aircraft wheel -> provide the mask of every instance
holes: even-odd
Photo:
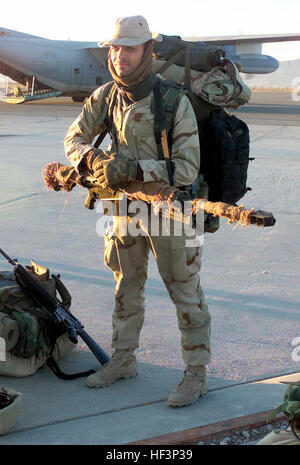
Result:
[[[79,97],[72,97],[73,102],[79,103],[84,102],[86,97],[82,96],[77,96]]]

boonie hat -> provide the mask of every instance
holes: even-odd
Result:
[[[162,36],[157,33],[150,33],[149,26],[146,20],[143,16],[133,16],[129,17],[121,17],[116,20],[114,25],[114,29],[112,38],[108,40],[98,42],[99,47],[112,46],[110,45],[130,46],[134,46],[142,44],[148,41],[153,39],[157,41],[162,41]]]

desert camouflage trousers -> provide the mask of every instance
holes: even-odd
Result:
[[[202,246],[186,247],[186,238],[181,236],[167,236],[141,235],[137,236],[114,234],[105,235],[104,261],[107,267],[113,271],[116,283],[115,294],[115,306],[113,314],[113,325],[112,348],[133,350],[139,347],[139,336],[144,322],[145,306],[144,288],[147,277],[147,270],[149,253],[151,249],[155,251],[158,270],[171,299],[175,305],[177,313],[178,324],[181,334],[182,353],[185,364],[192,366],[207,365],[210,360],[210,316],[200,284],[199,272],[201,267]],[[121,217],[115,217],[115,224]]]

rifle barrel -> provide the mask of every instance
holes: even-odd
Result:
[[[107,354],[94,340],[84,329],[79,329],[78,331],[77,329],[77,334],[81,337],[101,364],[103,365],[110,360],[109,356]]]
[[[3,250],[3,249],[0,248],[0,252],[6,259],[11,265],[16,266],[16,262],[9,257]]]

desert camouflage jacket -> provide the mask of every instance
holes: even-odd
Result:
[[[159,181],[169,182],[165,160],[158,160],[157,148],[154,133],[154,116],[150,109],[150,105],[153,97],[153,91],[149,96],[126,107],[122,106],[118,94],[113,113],[113,123],[116,129],[117,145],[113,140],[108,150],[125,156],[132,160],[138,160],[144,176],[144,182]],[[172,135],[172,159],[175,165],[174,178],[176,187],[193,183],[197,177],[200,166],[200,150],[196,117],[189,99],[184,94],[179,102],[174,122],[174,129]],[[70,127],[65,138],[65,152],[72,165],[77,168],[84,156],[94,150],[92,143],[96,135],[106,128],[105,123],[99,124],[103,110],[101,103],[101,87],[95,90],[84,106],[79,116]]]

